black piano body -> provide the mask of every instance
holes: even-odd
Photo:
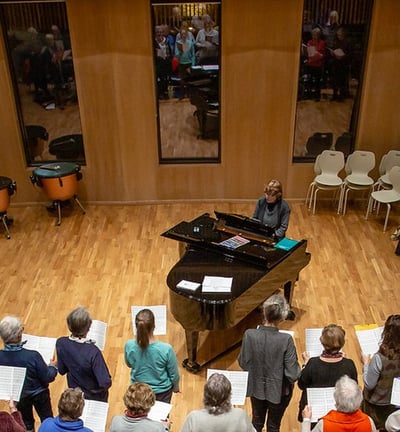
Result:
[[[306,252],[307,242],[303,240],[294,243],[289,250],[277,248],[274,240],[266,235],[266,227],[253,219],[243,216],[216,212],[218,219],[214,219],[208,214],[204,214],[190,222],[182,222],[161,235],[179,241],[181,258],[170,271],[167,277],[170,297],[170,310],[174,317],[183,327],[185,331],[188,358],[182,363],[187,369],[195,372],[205,365],[200,366],[197,362],[197,347],[199,332],[207,330],[220,330],[233,327],[261,305],[265,299],[282,288],[290,305],[294,286],[300,271],[310,262],[310,254]],[[205,275],[209,276],[232,277],[232,288],[230,293],[203,293],[199,287],[195,292],[176,287],[180,281],[185,280],[201,284]],[[219,243],[236,235],[249,240],[246,244],[235,249],[229,249]]]

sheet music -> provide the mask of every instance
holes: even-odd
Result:
[[[201,284],[198,284],[200,283],[185,280],[181,280],[177,285],[177,288],[184,289],[190,291],[195,291],[199,288]]]
[[[55,346],[56,342],[56,338],[45,337],[37,336],[26,334],[22,334],[22,341],[28,341],[24,344],[24,348],[37,351],[40,353],[46,364],[49,364],[54,355]]]
[[[83,420],[84,426],[90,429],[94,432],[105,432],[106,425],[109,406],[109,404],[105,402],[96,401],[92,400],[85,400],[85,403],[81,418]]]
[[[211,369],[207,369],[207,381],[213,373],[218,373],[222,374],[228,378],[231,383],[232,390],[231,401],[232,405],[244,405],[246,396],[248,377],[248,371],[234,371]]]
[[[132,319],[133,325],[133,329],[134,335],[136,335],[136,331],[135,318],[137,313],[143,309],[149,309],[153,312],[155,319],[155,326],[154,335],[166,335],[167,331],[167,314],[166,305],[159,305],[155,306],[131,306]]]
[[[230,249],[237,249],[237,248],[246,244],[250,242],[251,241],[239,235],[237,235],[223,241],[219,243],[219,245],[224,246]]]
[[[316,357],[320,356],[323,350],[323,347],[320,341],[320,338],[323,328],[310,328],[305,330],[305,339],[306,351],[309,355],[311,357]]]
[[[375,324],[371,324],[369,325],[361,325],[355,326],[356,333],[362,352],[366,354],[372,355],[378,351],[380,343],[383,330],[383,327],[379,327]]]
[[[26,372],[26,368],[7,366],[0,366],[0,399],[9,401],[12,396],[14,401],[18,402],[19,401],[25,378]]]
[[[208,276],[204,276],[202,284],[202,292],[217,293],[230,293],[233,279],[232,277],[226,277]]]
[[[392,390],[391,394],[391,398],[390,403],[393,405],[400,406],[400,378],[396,377],[393,380]]]
[[[95,320],[93,320],[91,326],[87,335],[87,338],[92,340],[95,341],[95,345],[102,351],[103,351],[105,347],[106,337],[107,327],[107,323],[101,321]]]
[[[316,422],[323,416],[329,412],[330,410],[335,409],[335,403],[333,395],[335,388],[333,387],[329,387],[325,388],[307,388],[307,398],[308,404],[312,409],[312,415],[311,422]]]
[[[167,419],[172,407],[172,404],[167,403],[159,401],[156,401],[154,405],[151,408],[149,413],[148,414],[148,418],[149,418],[156,421],[162,421]]]

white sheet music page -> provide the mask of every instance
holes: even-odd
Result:
[[[392,390],[390,403],[393,405],[400,406],[400,379],[399,377],[395,377],[393,380]]]
[[[156,400],[155,405],[154,404],[151,408],[149,413],[148,414],[148,418],[149,418],[156,421],[160,421],[166,420],[171,410],[172,406],[171,404],[165,402],[157,401]]]
[[[333,387],[329,387],[325,388],[307,388],[307,398],[308,404],[312,409],[312,415],[311,422],[316,422],[323,416],[329,412],[330,410],[335,409],[335,403],[333,395],[335,388]]]
[[[379,327],[375,324],[370,324],[368,325],[359,325],[355,326],[356,335],[363,353],[366,354],[372,355],[378,351],[380,343],[383,330],[383,327]]]
[[[54,355],[55,346],[56,342],[56,338],[44,337],[31,335],[27,334],[22,334],[22,341],[28,341],[24,344],[24,348],[31,350],[34,350],[39,352],[43,358],[46,364],[49,364]]]
[[[109,404],[105,402],[96,401],[92,400],[85,400],[85,403],[81,418],[83,420],[84,426],[90,429],[94,432],[105,432],[106,425],[109,406]]]
[[[306,351],[309,355],[311,357],[317,357],[321,355],[323,350],[323,346],[320,342],[320,338],[322,330],[322,328],[310,328],[305,330],[305,339]]]
[[[92,340],[94,341],[96,346],[102,351],[103,351],[105,347],[106,337],[107,327],[107,323],[101,321],[95,320],[93,320],[91,326],[87,335],[87,338]]]
[[[18,402],[19,401],[26,374],[26,368],[7,366],[0,366],[0,399],[9,401],[12,396],[14,401]]]
[[[248,371],[231,371],[227,370],[207,369],[207,381],[213,373],[219,373],[227,377],[231,383],[232,390],[231,401],[232,405],[244,405],[245,403],[247,387],[248,377]]]
[[[155,306],[131,306],[131,310],[134,336],[136,335],[136,331],[135,318],[138,312],[144,309],[148,309],[152,311],[155,317],[155,326],[154,335],[167,335],[167,314],[166,305],[157,305]]]
[[[205,275],[202,284],[202,292],[215,293],[230,293],[232,285],[233,278],[231,277],[206,276]]]

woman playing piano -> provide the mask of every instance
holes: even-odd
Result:
[[[257,219],[264,224],[275,229],[275,235],[278,240],[284,237],[288,228],[290,215],[290,209],[288,203],[282,199],[282,185],[279,180],[273,179],[264,187],[264,196],[260,197],[257,202],[256,207],[253,214],[253,218]]]

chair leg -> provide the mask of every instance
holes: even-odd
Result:
[[[74,199],[81,209],[83,214],[87,213],[86,212],[85,208],[83,206],[79,200],[77,195],[74,195]]]
[[[389,215],[391,208],[391,204],[389,203],[387,203],[387,210],[385,219],[383,232],[386,232],[387,224]]]
[[[2,222],[4,226],[6,233],[6,235],[5,233],[7,239],[9,239],[11,238],[7,223],[7,215],[5,212],[2,216]]]
[[[367,207],[366,215],[365,216],[365,220],[367,220],[369,215],[373,210],[374,202],[373,204],[374,200],[372,196],[373,195],[370,195]]]
[[[340,214],[342,212],[343,208],[343,201],[346,187],[342,185],[340,188],[340,191],[339,200],[337,214]]]
[[[313,204],[313,215],[315,214],[315,210],[317,197],[317,193],[319,189],[317,188],[316,188],[314,193]]]
[[[350,189],[347,188],[344,194],[342,206],[342,214],[345,215],[346,213],[348,197],[348,192],[349,194]]]
[[[307,192],[305,203],[308,207],[310,210],[312,203],[312,197],[314,190],[314,182],[311,182],[309,186]]]

